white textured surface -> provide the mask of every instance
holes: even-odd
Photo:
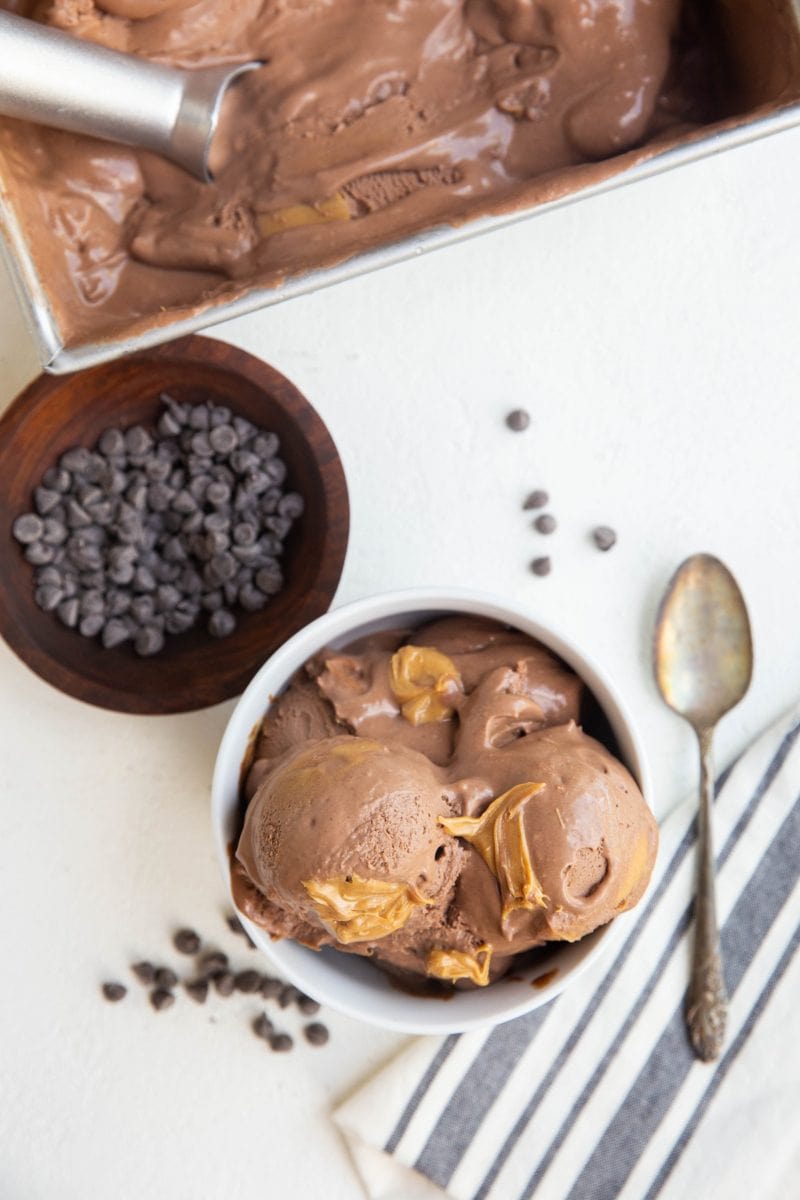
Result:
[[[758,662],[752,692],[719,731],[719,762],[735,752],[800,692],[800,426],[798,309],[800,130],[220,328],[214,333],[262,355],[299,384],[328,422],[348,471],[353,511],[351,544],[339,599],[404,585],[457,584],[501,592],[572,632],[616,679],[639,718],[652,761],[659,812],[694,785],[694,751],[688,731],[660,706],[650,678],[649,642],[655,604],[672,569],[699,548],[718,554],[734,569],[751,606]],[[0,935],[5,967],[0,995],[0,1193],[2,1200],[169,1197],[292,1194],[354,1200],[363,1193],[325,1110],[402,1040],[333,1016],[330,1047],[271,1058],[246,1030],[244,1001],[180,1006],[156,1017],[137,989],[117,1008],[97,998],[100,979],[121,975],[133,955],[166,955],[173,922],[189,921],[230,949],[208,827],[208,788],[215,747],[230,708],[170,719],[127,718],[86,708],[43,685],[0,645],[0,785],[4,829],[0,857]],[[0,283],[2,407],[38,369],[5,280]],[[535,485],[549,488],[560,530],[549,540],[531,532],[518,502]],[[617,526],[621,542],[606,556],[587,544],[587,531],[599,521]],[[517,404],[530,408],[534,422],[524,436],[508,433],[501,418]],[[555,559],[553,575],[541,581],[526,573],[526,561],[547,549]]]

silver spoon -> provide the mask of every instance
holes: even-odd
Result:
[[[209,181],[208,157],[224,94],[241,74],[263,65],[259,62],[186,70],[166,67],[133,55],[116,52],[10,13],[0,12],[0,114],[144,148],[163,155],[203,181]]]
[[[723,975],[715,899],[715,864],[711,823],[714,788],[712,741],[716,723],[744,697],[752,677],[753,653],[749,621],[744,599],[732,574],[718,559],[705,553],[689,557],[676,571],[663,598],[657,617],[654,646],[654,667],[658,687],[666,704],[690,723],[699,739],[701,768],[697,889],[695,905],[695,943],[685,1014],[689,1036],[698,1058],[710,1062],[720,1056],[726,1028],[728,1002]]]

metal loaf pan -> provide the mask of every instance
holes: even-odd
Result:
[[[556,198],[545,199],[519,211],[469,220],[457,226],[440,226],[356,256],[340,264],[298,274],[273,287],[252,286],[237,297],[212,302],[200,311],[177,311],[173,320],[156,319],[143,327],[140,320],[135,331],[122,325],[103,340],[66,344],[48,299],[47,281],[38,274],[29,240],[17,217],[9,187],[0,175],[0,242],[44,368],[56,375],[78,370],[194,332],[212,325],[325,287],[531,217],[576,200],[587,198],[775,133],[800,125],[800,0],[718,0],[719,22],[740,98],[737,112],[677,144],[668,143],[623,157],[619,167],[600,181],[585,182],[576,171],[574,180],[566,176]]]

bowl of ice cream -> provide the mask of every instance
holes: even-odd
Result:
[[[251,937],[279,972],[317,1000],[375,1024],[405,1032],[453,1032],[508,1021],[550,1000],[587,968],[646,889],[657,849],[657,827],[647,804],[650,786],[642,744],[629,714],[610,680],[573,641],[502,600],[472,592],[422,589],[370,597],[329,612],[300,631],[266,661],[239,700],[221,742],[211,788],[214,835],[222,876]]]
[[[289,380],[257,357],[218,340],[191,337],[68,377],[41,376],[13,401],[0,422],[0,524],[8,541],[0,562],[0,634],[27,665],[50,683],[78,699],[124,712],[165,713],[198,709],[239,695],[259,664],[297,630],[328,609],[340,577],[348,538],[349,510],[344,471],[330,434],[311,404]]]

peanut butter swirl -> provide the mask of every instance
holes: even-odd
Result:
[[[417,888],[405,882],[363,878],[354,874],[346,877],[304,881],[304,886],[320,919],[339,942],[345,944],[382,938],[402,928],[416,907],[429,906],[432,902],[422,895]]]
[[[492,954],[492,947],[486,943],[482,943],[474,953],[443,948],[435,948],[429,952],[426,961],[426,970],[429,975],[451,982],[466,978],[478,986],[486,986],[489,982],[489,971]]]
[[[524,827],[524,807],[537,795],[544,791],[545,785],[541,783],[523,783],[516,786],[494,799],[480,817],[439,818],[438,822],[448,833],[465,839],[473,845],[497,879],[501,889],[502,903],[501,916],[503,923],[516,908],[531,909],[547,906],[548,900],[533,870]]]
[[[452,660],[435,648],[405,645],[392,656],[390,667],[390,681],[393,692],[400,702],[402,715],[413,725],[448,720],[454,712],[453,698],[464,691],[461,678]]]

